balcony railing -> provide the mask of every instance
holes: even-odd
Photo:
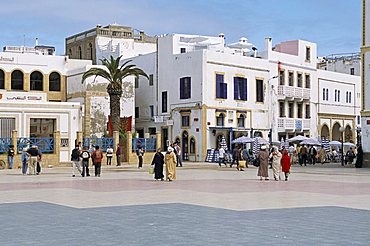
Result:
[[[278,118],[278,132],[294,131],[298,131],[299,132],[305,130],[310,130],[310,119],[306,119],[288,118]]]
[[[278,98],[281,99],[289,98],[301,100],[306,100],[310,99],[310,88],[306,88],[296,87],[291,86],[279,85],[278,88]]]

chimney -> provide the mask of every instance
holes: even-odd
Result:
[[[38,38],[35,38],[35,46],[38,46]]]
[[[266,51],[272,51],[272,38],[271,37],[267,37],[266,39],[265,37],[265,45]]]

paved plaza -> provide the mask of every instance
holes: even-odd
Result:
[[[71,177],[71,168],[56,168],[44,169],[41,176],[22,176],[20,170],[0,170],[0,223],[2,230],[0,240],[0,245],[273,245],[369,245],[370,237],[370,169],[343,168],[338,164],[328,164],[303,167],[293,166],[290,181],[260,181],[256,176],[257,168],[251,167],[240,173],[235,168],[221,167],[216,164],[194,163],[184,163],[185,167],[177,169],[178,180],[171,182],[154,181],[148,173],[148,165],[139,171],[135,166],[111,167],[103,167],[101,178],[93,177]]]

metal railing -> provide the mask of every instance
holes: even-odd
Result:
[[[34,145],[38,146],[38,149],[43,153],[54,153],[55,146],[54,143],[54,139],[53,137],[43,138],[34,138],[30,137],[32,138],[18,138],[17,141],[17,151],[20,152],[21,152],[23,148],[29,148],[33,146]]]
[[[113,138],[83,138],[83,140],[82,147],[86,147],[90,148],[91,145],[95,146],[99,146],[100,149],[104,152],[106,152],[107,149],[110,145],[113,149],[114,142]]]
[[[132,150],[133,152],[137,150],[140,145],[144,148],[144,151],[150,151],[148,152],[155,151],[156,151],[156,138],[133,138],[132,141]]]
[[[12,143],[12,138],[0,138],[0,154],[3,153],[7,153],[8,149],[9,149],[9,145],[13,144]]]

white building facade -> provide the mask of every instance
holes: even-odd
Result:
[[[158,38],[158,52],[134,58],[133,63],[153,75],[155,81],[151,84],[143,80],[136,81],[136,130],[141,135],[146,132],[153,134],[157,131],[161,132],[164,149],[169,142],[180,141],[184,160],[203,161],[209,148],[217,148],[220,140],[224,136],[229,146],[232,140],[242,135],[251,136],[261,136],[266,139],[277,141],[298,135],[303,135],[316,138],[320,137],[322,125],[327,125],[331,133],[335,119],[345,116],[348,121],[340,121],[341,126],[349,125],[352,133],[356,127],[356,114],[359,114],[359,101],[356,96],[359,88],[359,77],[317,70],[316,44],[301,40],[284,42],[273,48],[271,38],[266,38],[266,51],[259,57],[240,45],[238,50],[236,45],[225,45],[223,36],[215,37],[175,34]],[[342,92],[341,99],[332,103],[332,107],[326,107],[327,102],[320,99],[319,88],[334,85]],[[351,91],[352,102],[345,102],[345,93]],[[334,140],[333,133],[324,136]],[[340,113],[336,116],[329,115],[328,110],[333,114]],[[342,112],[342,106],[347,108]],[[333,123],[328,125],[327,120]],[[239,43],[244,43],[242,38]]]

